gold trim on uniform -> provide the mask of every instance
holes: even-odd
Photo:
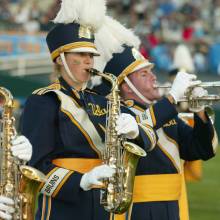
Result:
[[[141,107],[137,105],[134,105],[133,107],[138,110],[142,112],[146,111]]]
[[[65,113],[70,119],[78,128],[83,134],[92,148],[99,156],[100,157],[101,157],[101,153],[96,147],[92,141],[89,135],[88,134],[80,125],[73,117],[74,116],[70,115],[72,114],[63,109],[60,110]]]
[[[72,89],[73,94],[79,99],[80,99],[80,96],[78,91],[74,89]]]
[[[51,208],[51,197],[48,197],[48,209],[47,216],[46,220],[49,220],[50,216]]]
[[[60,168],[58,167],[53,168],[48,174],[46,174],[47,179],[58,169]],[[43,187],[45,184],[46,183],[42,182],[39,187],[38,189],[39,193]]]
[[[133,193],[133,201],[134,203],[141,202],[162,201],[170,201],[177,200],[180,198],[181,190],[181,181],[182,175],[180,174],[153,174],[149,175],[143,175],[135,176],[134,190]]]
[[[51,162],[55,165],[59,167],[64,168],[68,170],[75,171],[81,173],[86,173],[93,169],[93,168],[102,164],[102,160],[97,158],[57,158],[59,159],[55,159]]]
[[[104,107],[103,109],[98,105],[96,105],[92,103],[88,103],[88,106],[90,106],[92,110],[93,114],[93,115],[98,116],[106,115],[107,111]]]
[[[144,125],[140,123],[141,124],[138,124],[145,132],[149,139],[151,143],[151,149],[150,147],[149,151],[153,150],[156,145],[157,141],[156,135],[152,127],[147,125]]]
[[[106,129],[103,125],[99,123],[99,124],[100,127],[105,134],[106,130]]]
[[[180,171],[180,169],[175,162],[174,158],[167,152],[165,148],[163,148],[161,144],[158,142],[157,143],[157,144],[159,147],[168,158],[170,159],[174,166],[177,170],[179,173]]]
[[[31,94],[42,95],[46,93],[51,90],[60,90],[61,88],[61,86],[59,82],[56,82],[46,87],[40,88],[32,92],[34,93]]]
[[[56,196],[64,184],[67,180],[74,172],[75,171],[70,171],[63,179],[59,184],[56,189],[51,196],[54,197]]]
[[[140,116],[138,115],[136,115],[136,119],[137,123],[141,123]]]
[[[44,194],[43,197],[42,211],[41,216],[41,220],[45,220],[45,214],[47,211],[46,220],[49,220],[51,209],[51,197],[49,197]],[[46,206],[46,201],[48,201],[48,203]],[[46,211],[46,207],[47,205],[47,209]]]
[[[168,135],[168,134],[164,132],[165,135],[167,139],[171,142],[179,149],[179,145],[174,139],[169,136]]]
[[[70,98],[79,109],[80,107],[80,106],[78,102],[72,97],[70,97]]]
[[[152,123],[153,121],[153,126],[156,126],[156,118],[154,113],[153,106],[150,106],[149,109],[151,115]]]
[[[41,220],[44,220],[45,211],[46,207],[46,197],[48,197],[44,194],[43,196],[42,207]]]
[[[164,127],[168,127],[172,126],[177,125],[176,121],[177,120],[173,119],[171,120],[167,123],[164,125],[162,126]]]
[[[93,44],[95,43],[89,42],[85,42],[81,41],[83,42],[76,42],[68,44],[65,45],[58,48],[51,53],[51,57],[53,61],[56,57],[57,57],[62,53],[72,49],[81,48],[85,47],[86,48],[92,48],[96,49],[95,45]]]
[[[118,83],[121,84],[125,77],[132,73],[137,66],[145,62],[144,60],[137,60],[135,61],[126,68],[124,69],[122,73],[118,76]]]

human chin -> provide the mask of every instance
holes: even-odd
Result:
[[[84,76],[84,74],[80,76],[79,81],[83,82],[82,83],[86,82],[90,80],[90,75],[89,74],[85,74]]]
[[[157,100],[161,98],[162,97],[158,90],[157,89],[154,93],[154,98]]]

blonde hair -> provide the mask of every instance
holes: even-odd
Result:
[[[54,63],[53,68],[53,72],[51,73],[49,77],[51,82],[55,82],[57,79],[61,74],[61,65],[60,65],[56,63]]]

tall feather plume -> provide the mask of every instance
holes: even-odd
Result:
[[[174,67],[181,69],[182,68],[189,72],[194,72],[195,68],[193,61],[193,59],[189,49],[186,45],[182,44],[181,44],[177,46],[174,52],[174,59],[173,63]]]
[[[101,26],[103,22],[106,11],[106,0],[62,0],[61,5],[61,7],[56,17],[53,21],[55,23],[65,23],[65,24],[74,22],[78,23],[82,25],[87,25],[91,26],[96,30],[98,30]]]
[[[95,42],[97,49],[101,55],[100,57],[95,57],[95,61],[94,65],[98,70],[103,71],[104,67],[108,61],[112,58],[113,53],[119,53],[123,51],[125,49],[121,46],[124,44],[135,47],[135,48],[139,49],[140,44],[140,40],[134,33],[131,29],[128,29],[120,23],[114,19],[108,16],[105,16],[105,20],[104,20],[103,24],[99,30],[95,35]]]
[[[111,32],[117,41],[122,45],[123,44],[127,44],[125,45],[136,47],[134,48],[138,49],[140,45],[140,40],[138,36],[137,37],[133,31],[133,30],[127,28],[119,22],[111,17],[107,16],[105,18],[105,22],[109,31],[111,31]]]
[[[80,10],[82,7],[82,1],[80,0],[62,0],[60,9],[57,15],[53,21],[55,23],[64,23],[66,24],[74,22],[72,21],[79,22],[79,15]]]

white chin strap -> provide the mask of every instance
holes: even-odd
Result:
[[[145,103],[148,104],[152,104],[152,102],[143,96],[136,88],[130,80],[126,77],[124,79],[125,81],[133,92]]]
[[[64,53],[61,53],[60,56],[65,69],[68,75],[73,81],[73,82],[77,83],[80,83],[75,77],[70,70],[66,62],[65,56]],[[81,90],[85,90],[87,86],[87,82],[83,83]]]

